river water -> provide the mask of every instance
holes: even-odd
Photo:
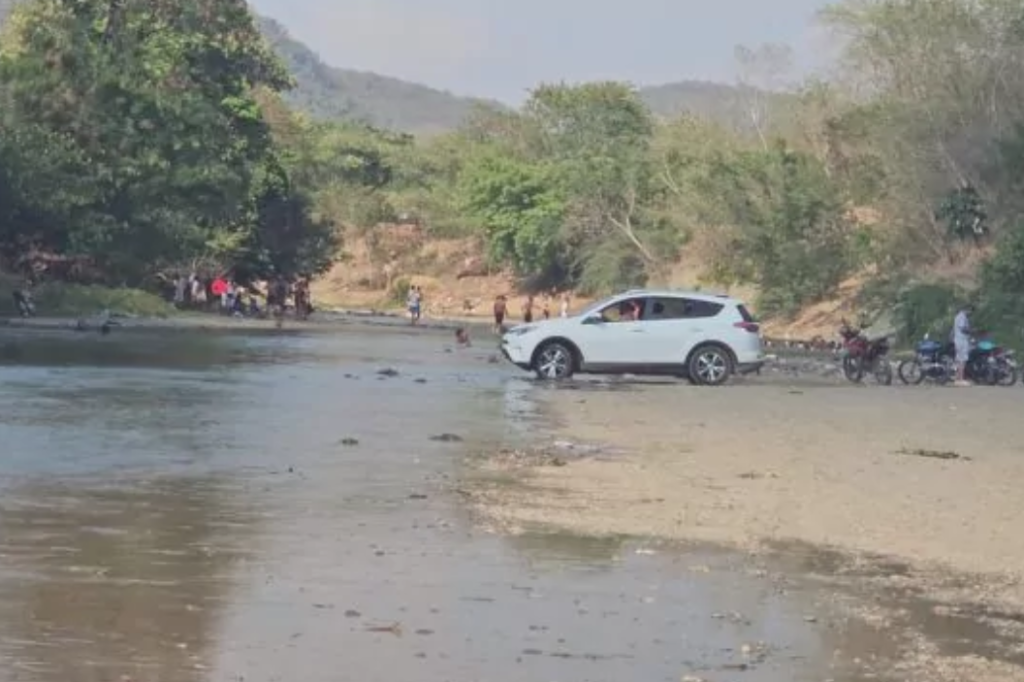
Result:
[[[116,333],[106,338],[65,332],[0,338],[0,682],[322,682],[455,682],[679,680],[687,675],[720,681],[791,682],[846,678],[828,668],[839,635],[812,622],[808,595],[782,589],[745,571],[742,560],[724,554],[647,552],[640,543],[539,534],[502,538],[477,529],[454,491],[466,455],[536,437],[544,428],[542,390],[516,370],[492,361],[490,349],[451,349],[447,334],[352,327],[335,333],[241,335]],[[441,433],[459,434],[458,443],[430,439]]]

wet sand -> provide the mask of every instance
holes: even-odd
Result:
[[[493,533],[479,523],[462,489],[467,457],[500,447],[519,449],[545,434],[544,389],[505,365],[492,362],[493,348],[454,349],[449,334],[427,330],[369,330],[353,327],[327,334],[190,335],[148,334],[0,336],[0,440],[4,447],[0,485],[0,678],[4,682],[90,682],[98,680],[185,682],[441,682],[680,680],[685,677],[756,682],[862,682],[855,657],[883,649],[860,625],[837,619],[814,580],[768,572],[742,554],[709,548],[659,546],[629,538],[551,532]]]
[[[1024,485],[1024,389],[954,389],[800,384],[768,379],[708,391],[679,384],[638,386],[628,391],[548,390],[543,404],[557,423],[557,438],[603,445],[603,455],[567,459],[552,466],[513,467],[495,457],[484,471],[515,470],[516,486],[491,486],[477,498],[480,512],[508,532],[545,524],[589,535],[624,535],[732,546],[821,577],[833,589],[848,588],[860,596],[852,610],[885,624],[904,623],[903,636],[915,641],[904,653],[914,659],[901,679],[1024,680],[1024,587],[1024,534],[1020,529]],[[961,647],[943,650],[912,626],[909,609],[894,596],[899,589],[932,601],[922,609],[932,621],[943,614],[948,626],[931,634],[960,641]],[[984,650],[985,637],[1001,645],[978,660],[964,656]],[[985,634],[984,622],[999,631]]]

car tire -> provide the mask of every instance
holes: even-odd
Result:
[[[708,386],[719,386],[725,384],[733,372],[733,362],[730,352],[725,348],[716,344],[707,344],[698,347],[691,353],[688,363],[688,375],[697,385]]]
[[[565,380],[571,378],[575,369],[575,357],[573,351],[563,343],[552,341],[543,344],[536,352],[533,363],[533,368],[539,379],[553,381]]]

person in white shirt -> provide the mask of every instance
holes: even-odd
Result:
[[[966,366],[970,351],[970,338],[972,332],[968,315],[973,312],[973,307],[970,303],[960,309],[955,316],[951,336],[954,347],[956,368],[956,384],[961,386],[968,385],[966,378]]]

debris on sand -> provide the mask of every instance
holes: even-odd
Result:
[[[749,471],[738,474],[738,477],[746,480],[760,480],[766,478],[776,479],[779,478],[778,474],[774,472],[765,472]]]
[[[462,442],[464,439],[456,434],[448,433],[442,433],[442,434],[431,436],[430,439],[431,441],[440,442]]]
[[[971,461],[970,457],[965,456],[953,451],[940,451],[917,448],[913,449],[902,448],[893,452],[893,454],[904,456],[911,456],[945,460],[950,460]]]
[[[389,368],[383,368],[377,371],[377,375],[384,377],[395,377],[399,375],[399,373],[396,369],[388,367]]]
[[[357,439],[350,437],[346,437],[339,440],[339,445],[349,447],[358,445],[360,443]]]
[[[364,629],[368,632],[392,634],[397,637],[401,637],[403,633],[401,623],[395,622],[389,625],[381,626],[369,626]]]
[[[770,649],[766,643],[762,642],[744,643],[740,648],[740,653],[749,660],[755,663],[762,663],[769,657]]]
[[[504,448],[487,457],[488,463],[495,468],[509,470],[524,469],[538,467],[564,467],[570,462],[584,459],[607,453],[607,449],[601,446],[591,445],[564,440],[555,440],[549,444],[522,448]]]
[[[568,463],[563,457],[546,449],[540,448],[523,449],[503,448],[489,458],[491,463],[499,468],[510,469],[516,469],[549,466],[564,466]]]

